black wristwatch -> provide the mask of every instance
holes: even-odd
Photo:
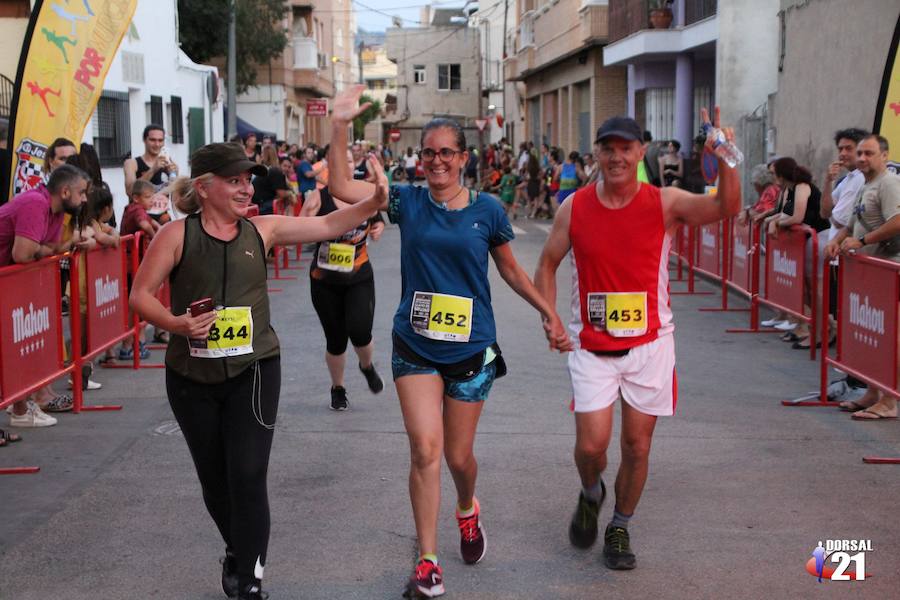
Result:
[[[866,235],[865,233],[857,237],[858,241],[864,246],[868,244],[867,243],[865,240]]]

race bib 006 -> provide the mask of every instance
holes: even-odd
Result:
[[[253,338],[253,323],[251,307],[227,307],[222,309],[217,309],[217,318],[210,330],[207,339],[203,340],[189,339],[191,357],[203,358],[223,358],[248,354],[253,352],[252,342]]]
[[[472,320],[473,299],[465,297],[429,292],[420,292],[416,291],[413,298],[410,318],[410,322],[415,333],[431,339],[455,342],[468,342],[471,334]]]
[[[356,247],[348,244],[323,242],[320,246],[318,254],[317,263],[318,267],[327,270],[339,272],[353,272]]]
[[[596,328],[606,332],[613,337],[636,337],[647,333],[647,292],[621,293],[615,293],[587,293],[588,315],[590,323]]]

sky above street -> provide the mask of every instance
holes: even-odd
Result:
[[[366,0],[358,1],[354,0],[353,5],[356,11],[357,26],[368,31],[383,31],[391,26],[391,16],[397,16],[403,19],[403,27],[415,27],[422,26],[419,22],[421,8],[427,4],[421,0],[414,0],[410,3],[405,4],[402,0]],[[445,0],[431,3],[435,7],[460,7],[466,2],[462,0]]]

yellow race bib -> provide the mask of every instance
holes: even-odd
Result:
[[[472,324],[473,299],[465,297],[429,292],[420,292],[416,291],[413,298],[410,317],[410,322],[415,333],[431,339],[455,342],[468,342],[471,334]]]
[[[596,328],[614,337],[635,337],[643,335],[647,332],[647,292],[623,293],[588,293],[587,297],[589,322]]]
[[[355,255],[356,249],[354,245],[330,242],[322,242],[319,248],[317,263],[318,267],[327,270],[341,272],[352,272],[354,267]]]
[[[253,338],[253,323],[251,307],[225,307],[217,310],[217,317],[206,340],[189,339],[191,357],[208,358],[223,358],[248,354],[253,352],[252,342]]]

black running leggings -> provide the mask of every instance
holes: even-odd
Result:
[[[362,347],[371,343],[375,301],[374,278],[370,278],[348,285],[329,284],[315,279],[310,280],[311,298],[326,337],[326,348],[328,353],[335,356],[342,355],[346,351],[348,339],[357,347]]]
[[[267,471],[280,390],[280,357],[260,360],[238,375],[220,384],[200,384],[166,368],[166,385],[170,405],[186,440],[202,487],[204,501],[228,548],[236,556],[238,575],[241,589],[254,581],[255,564],[265,565],[270,523],[267,489]]]

